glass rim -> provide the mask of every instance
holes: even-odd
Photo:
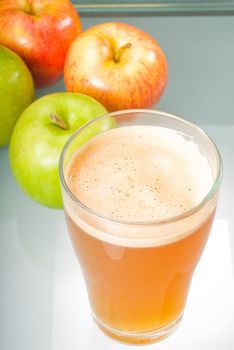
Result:
[[[139,226],[143,226],[160,225],[174,223],[182,220],[196,213],[208,203],[215,195],[219,187],[222,177],[223,169],[221,155],[215,143],[205,131],[192,122],[188,121],[181,117],[160,110],[142,109],[127,109],[125,110],[117,111],[108,113],[93,119],[88,122],[75,131],[69,138],[65,144],[61,153],[59,161],[59,174],[61,183],[66,192],[74,202],[86,212],[98,218],[107,222],[124,225]],[[63,163],[66,152],[69,146],[76,137],[78,135],[86,128],[97,121],[100,120],[124,114],[132,114],[135,113],[142,113],[159,115],[167,117],[189,126],[198,131],[201,135],[207,139],[214,150],[217,162],[217,173],[212,186],[200,202],[183,213],[178,214],[165,219],[145,221],[140,221],[122,220],[111,218],[100,213],[87,206],[83,203],[72,193],[67,184],[65,179],[63,167]]]

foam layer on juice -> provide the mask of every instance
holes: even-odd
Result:
[[[66,181],[71,191],[81,202],[98,213],[112,219],[140,222],[155,221],[169,219],[185,212],[200,203],[212,186],[213,182],[212,172],[206,159],[200,152],[197,144],[190,139],[167,128],[152,126],[129,126],[120,128],[112,129],[94,138],[77,151],[67,169],[66,176]],[[78,225],[82,226],[79,217],[66,204],[66,209]],[[121,232],[115,227],[110,227],[110,236],[122,236]],[[131,238],[133,233],[124,229],[124,238]],[[153,239],[155,230],[151,229],[146,235]],[[94,230],[91,234],[96,236],[103,235]],[[102,227],[102,231],[109,230]]]

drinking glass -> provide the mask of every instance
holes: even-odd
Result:
[[[215,145],[205,132],[195,125],[183,119],[164,112],[152,110],[126,110],[112,113],[95,119],[80,128],[69,140],[63,150],[60,160],[60,176],[64,208],[68,229],[74,249],[80,264],[86,284],[92,314],[95,321],[102,331],[111,337],[126,343],[143,344],[159,341],[173,332],[181,322],[189,289],[194,271],[198,263],[208,238],[216,208],[222,172],[222,165],[220,155]],[[201,154],[207,161],[212,173],[213,183],[200,202],[183,213],[162,220],[142,221],[135,221],[119,220],[104,216],[81,202],[69,188],[66,177],[66,171],[71,160],[79,148],[98,135],[104,133],[109,129],[134,125],[151,126],[167,128],[182,136],[186,141],[196,144]]]

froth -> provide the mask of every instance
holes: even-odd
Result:
[[[200,152],[198,146],[192,139],[167,128],[152,126],[129,126],[110,130],[95,137],[84,146],[78,150],[67,169],[66,178],[68,186],[75,196],[84,204],[98,213],[111,219],[135,222],[143,222],[165,220],[183,213],[200,203],[213,184],[212,172],[206,159]],[[116,230],[112,230],[111,234],[117,236]],[[74,209],[70,211],[74,220]],[[99,234],[96,231],[95,236]]]

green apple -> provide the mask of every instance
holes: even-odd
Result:
[[[65,144],[72,134],[80,127],[96,117],[106,114],[107,110],[98,102],[92,98],[82,94],[74,93],[60,92],[41,97],[30,105],[23,113],[17,122],[10,141],[9,154],[11,167],[14,177],[19,185],[29,197],[43,205],[53,208],[62,208],[62,202],[59,178],[59,172],[58,167],[60,155]],[[96,129],[90,129],[90,135],[86,135],[86,138],[90,137],[95,134],[112,126],[101,120]]]
[[[0,148],[8,144],[12,131],[17,120],[25,108],[33,101],[34,95],[34,87],[31,74],[22,59],[12,51],[0,45]]]

